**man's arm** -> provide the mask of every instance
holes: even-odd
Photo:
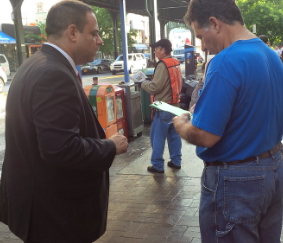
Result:
[[[186,113],[179,116],[177,116],[173,118],[173,123],[177,132],[180,136],[181,137],[189,143],[202,147],[206,147],[209,148],[211,147],[219,141],[221,137],[205,131],[196,127],[191,124],[190,119],[190,115]]]
[[[152,94],[157,94],[161,92],[165,87],[167,85],[169,85],[164,81],[168,80],[169,76],[167,69],[164,63],[162,62],[158,64],[156,68],[153,80],[149,82],[147,81],[142,82],[141,87],[143,89],[149,93]]]
[[[72,84],[73,77],[71,72],[68,73],[58,69],[48,74],[41,74],[42,78],[37,83],[33,90],[32,101],[33,114],[32,115],[32,121],[35,125],[37,140],[41,158],[51,165],[62,168],[86,170],[100,170],[109,169],[116,154],[119,154],[125,151],[127,146],[125,138],[117,134],[108,139],[101,139],[97,135],[87,133],[82,137],[80,134],[80,124],[81,118],[84,114],[82,108],[81,101],[78,94],[79,90],[76,85]]]

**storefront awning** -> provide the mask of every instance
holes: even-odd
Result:
[[[144,44],[134,44],[134,47],[138,50],[146,50],[149,48]]]
[[[0,32],[0,44],[15,44],[16,42],[16,40],[8,35],[1,31]]]

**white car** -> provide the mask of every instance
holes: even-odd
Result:
[[[129,70],[130,74],[137,70],[144,69],[146,68],[147,64],[147,62],[145,56],[141,53],[132,53],[128,54],[128,62]],[[124,72],[124,62],[123,55],[119,55],[116,60],[110,65],[110,69],[113,75],[114,75],[119,72]]]
[[[185,49],[183,48],[177,48],[179,49],[175,49],[174,48],[172,57],[176,59],[181,63],[183,63],[185,59]]]
[[[1,65],[0,68],[0,94],[4,89],[4,87],[7,82],[7,76],[5,72],[3,67]]]
[[[10,76],[10,71],[9,64],[8,60],[4,54],[0,54],[0,64],[4,69],[5,72],[7,76]]]

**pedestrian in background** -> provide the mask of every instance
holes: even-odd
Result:
[[[46,30],[48,43],[44,44],[40,50],[25,61],[20,67],[15,75],[8,94],[6,112],[6,148],[3,166],[0,190],[0,220],[8,225],[11,231],[26,243],[90,243],[96,240],[105,232],[108,206],[109,184],[109,169],[116,155],[126,152],[128,144],[125,137],[118,133],[107,139],[82,88],[75,66],[93,61],[99,46],[103,43],[99,35],[98,23],[91,7],[79,1],[68,0],[59,2],[50,9],[46,21]]]
[[[182,76],[179,62],[171,56],[172,49],[172,45],[170,41],[166,39],[162,39],[157,42],[150,45],[154,50],[155,55],[159,60],[155,68],[154,75],[152,81],[143,81],[140,87],[152,95],[154,95],[154,101],[162,101],[170,104],[179,107],[181,89],[182,85]],[[164,173],[164,159],[163,157],[165,142],[167,138],[170,156],[170,161],[166,164],[173,169],[181,169],[181,139],[177,133],[172,123],[174,115],[165,111],[155,110],[150,132],[150,137],[152,149],[151,162],[153,164],[146,169],[152,173]]]
[[[281,56],[281,51],[277,45],[276,45],[274,50],[279,57]]]
[[[266,45],[246,28],[241,13],[234,0],[191,0],[184,21],[190,25],[205,47],[217,54],[210,62],[207,70],[205,83],[200,96],[196,104],[192,121],[189,121],[189,115],[184,114],[172,120],[179,135],[190,143],[197,145],[196,154],[203,160],[205,165],[201,181],[202,185],[199,215],[202,243],[240,243],[244,242],[253,243],[280,243],[282,223],[283,172],[282,146],[281,142],[283,131],[283,67],[275,52]]]
[[[268,45],[268,37],[265,35],[260,35],[259,37],[264,43]]]
[[[200,93],[203,87],[205,81],[205,77],[207,69],[207,65],[208,66],[211,59],[210,59],[206,61],[204,71],[203,77],[201,78],[195,87],[193,91],[191,96],[191,100],[189,106],[189,110],[192,114],[194,111],[194,109]],[[207,51],[201,42],[201,49],[203,52],[207,52]]]
[[[280,54],[280,58],[283,63],[283,42],[282,40],[280,47],[279,46]]]

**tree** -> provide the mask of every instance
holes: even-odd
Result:
[[[46,34],[45,30],[46,24],[47,23],[43,22],[36,21],[36,27],[37,25],[40,29],[41,33],[41,35],[37,35],[29,34],[24,37],[27,37],[32,38],[36,41],[43,42],[47,42]]]
[[[283,31],[282,33],[283,27],[283,4],[282,0],[237,0],[236,2],[242,13],[245,23],[246,27],[250,30],[252,30],[253,25],[256,24],[256,33],[259,37],[259,35],[267,35],[272,45],[273,44],[278,44],[283,38]]]
[[[113,35],[112,20],[110,15],[108,11],[105,9],[97,7],[93,7],[93,9],[97,19],[100,31],[99,32],[102,39],[104,43],[105,44],[100,47],[100,51],[106,55],[111,55],[112,57],[114,50]],[[36,25],[40,28],[41,32],[41,36],[37,35],[27,35],[26,37],[34,38],[36,40],[45,42],[47,41],[46,36],[45,29],[46,23],[44,22],[40,22],[36,21]],[[134,37],[138,36],[137,35],[137,31],[131,29],[129,33],[127,35],[128,47],[132,47],[136,43]],[[121,30],[122,29],[118,28],[118,35],[120,40],[119,43],[119,49],[122,50],[121,34]],[[120,21],[118,21],[118,26],[121,26]]]
[[[97,19],[100,31],[100,35],[104,43],[104,45],[100,47],[100,51],[107,55],[113,55],[114,49],[114,45],[113,41],[114,37],[113,35],[112,20],[109,12],[105,9],[97,7],[93,7],[93,9]],[[133,47],[133,43],[134,45],[136,43],[134,37],[138,36],[137,35],[137,31],[132,29],[131,29],[129,33],[127,35],[128,47]],[[118,27],[119,45],[119,50],[122,50],[121,32],[121,28],[119,27]],[[119,19],[117,26],[122,26],[121,25]]]

